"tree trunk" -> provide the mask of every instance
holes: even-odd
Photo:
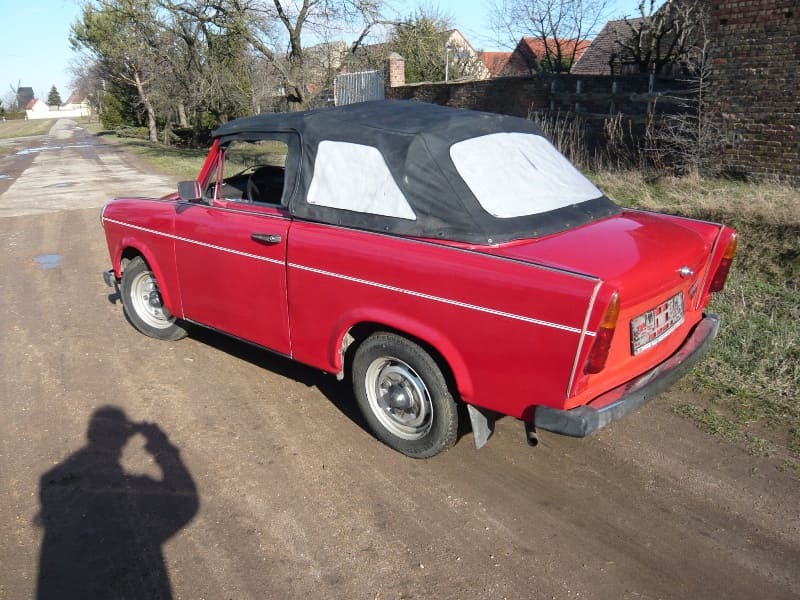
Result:
[[[169,117],[168,117],[165,124],[164,129],[164,142],[163,140],[164,145],[168,146],[170,145],[171,127],[171,122]]]
[[[134,70],[134,75],[135,83],[140,99],[146,110],[148,120],[149,140],[153,143],[158,143],[158,136],[155,112],[149,98],[145,92],[138,70]]]
[[[177,106],[178,112],[179,124],[181,128],[185,128],[189,127],[188,121],[185,108],[183,101],[179,101]]]

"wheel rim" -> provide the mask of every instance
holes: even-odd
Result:
[[[373,413],[384,427],[394,435],[407,440],[416,440],[425,436],[431,429],[433,422],[432,402],[427,388],[421,377],[406,363],[394,357],[382,357],[373,361],[367,369],[365,379],[367,397]]]
[[[174,318],[163,305],[163,301],[157,281],[150,271],[136,275],[131,285],[131,298],[134,312],[149,326],[160,329],[165,329],[172,325]]]

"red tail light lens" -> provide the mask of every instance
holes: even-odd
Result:
[[[587,374],[593,374],[598,373],[604,369],[619,316],[620,308],[618,292],[615,292],[611,298],[595,337],[594,343],[591,350],[585,366],[584,372]]]
[[[723,289],[728,276],[733,259],[736,253],[738,242],[738,234],[734,233],[731,237],[724,253],[722,260],[715,273],[709,288],[709,292],[713,293],[721,291]]]

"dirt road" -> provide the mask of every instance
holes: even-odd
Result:
[[[410,460],[377,443],[362,427],[346,387],[328,376],[202,330],[182,342],[160,342],[135,333],[99,275],[109,265],[97,208],[115,194],[161,193],[174,183],[139,171],[125,154],[61,120],[48,138],[15,142],[15,149],[49,147],[0,159],[0,229],[0,407],[0,524],[0,599],[42,598],[85,596],[92,582],[122,581],[130,598],[327,598],[378,600],[406,598],[652,598],[796,598],[800,596],[800,486],[795,474],[781,472],[770,462],[707,436],[668,411],[669,397],[590,439],[576,440],[543,433],[537,449],[525,446],[521,424],[505,418],[487,447],[476,452],[470,432],[450,451],[427,462]]]

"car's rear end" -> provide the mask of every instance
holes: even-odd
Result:
[[[638,211],[626,211],[618,215],[545,238],[507,245],[496,250],[505,255],[596,275],[599,280],[587,316],[583,335],[577,351],[573,370],[564,398],[544,400],[526,419],[533,420],[538,428],[579,436],[586,435],[637,408],[670,385],[702,357],[717,333],[719,322],[718,317],[704,314],[712,295],[723,288],[736,248],[736,231],[721,225]]]

